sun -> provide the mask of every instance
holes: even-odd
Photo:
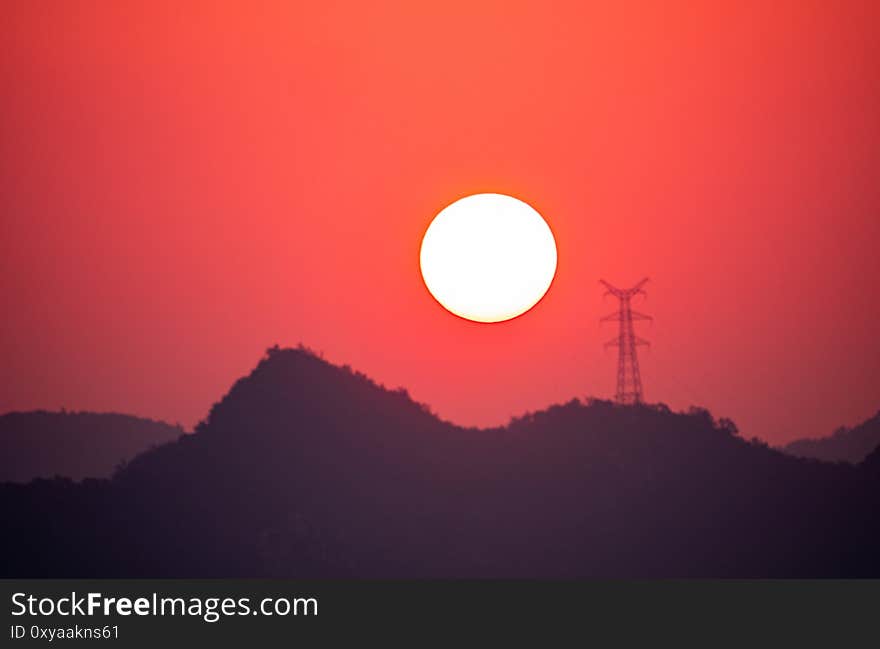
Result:
[[[420,253],[420,268],[426,286],[435,299],[450,312],[468,320],[485,323],[501,322],[521,315],[538,303],[550,287],[557,268],[557,251],[555,239],[547,223],[537,211],[525,202],[511,196],[493,193],[481,193],[459,199],[440,211],[430,224],[423,238]]]

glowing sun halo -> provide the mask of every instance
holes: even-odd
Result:
[[[453,313],[469,320],[486,323],[499,322],[513,318],[531,309],[544,296],[552,281],[557,267],[557,250],[552,231],[539,213],[525,202],[506,195],[487,193],[471,195],[456,201],[445,208],[434,218],[423,237],[420,254],[420,268],[427,288],[440,304]]]

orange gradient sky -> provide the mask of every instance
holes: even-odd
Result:
[[[430,404],[440,415],[459,423],[485,425],[576,396],[613,394],[616,356],[601,345],[616,332],[597,321],[615,305],[601,300],[600,276],[621,286],[650,275],[648,300],[635,306],[656,318],[638,331],[654,345],[640,355],[647,399],[680,408],[697,403],[774,443],[855,423],[880,408],[877,275],[880,228],[880,2],[572,2],[315,3],[71,2],[6,2],[0,29],[0,197],[0,298],[0,411],[41,407],[120,411],[194,424],[270,344],[305,344]],[[535,309],[508,323],[482,326],[450,315],[432,299],[419,276],[418,255],[422,235],[436,212],[455,199],[477,191],[517,195],[543,213],[558,240],[559,266],[552,288]]]

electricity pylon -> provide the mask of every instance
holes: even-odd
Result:
[[[599,322],[610,321],[619,321],[619,335],[605,344],[605,348],[618,346],[618,364],[615,400],[623,404],[637,404],[642,402],[643,394],[636,349],[636,347],[650,344],[634,334],[633,320],[653,320],[650,316],[631,310],[631,299],[638,294],[646,294],[642,288],[649,278],[645,278],[629,289],[619,289],[604,280],[599,281],[607,290],[605,294],[617,297],[619,301],[619,310],[602,318]]]

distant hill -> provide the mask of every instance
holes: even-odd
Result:
[[[880,478],[880,444],[878,447],[869,454],[861,464],[862,469],[873,474],[879,478]]]
[[[75,479],[109,477],[119,464],[154,446],[177,439],[183,432],[182,428],[155,421],[119,414],[102,413],[33,411],[29,412],[13,412],[0,416],[0,481],[26,482],[38,477],[66,476]]]
[[[832,462],[844,461],[856,464],[862,461],[876,448],[880,445],[880,410],[873,417],[852,428],[840,427],[831,436],[820,438],[807,438],[796,440],[786,445],[781,449],[785,452],[798,457],[811,458]]]
[[[1,538],[0,576],[159,577],[781,577],[880,576],[880,470],[794,458],[738,435],[731,421],[716,421],[703,409],[678,414],[661,405],[622,406],[604,401],[573,401],[515,419],[503,428],[463,428],[441,420],[401,389],[388,390],[359,373],[330,364],[306,350],[272,348],[248,376],[238,380],[193,433],[137,456],[110,480],[72,482],[53,480],[0,487],[0,505],[7,528],[16,531]]]

